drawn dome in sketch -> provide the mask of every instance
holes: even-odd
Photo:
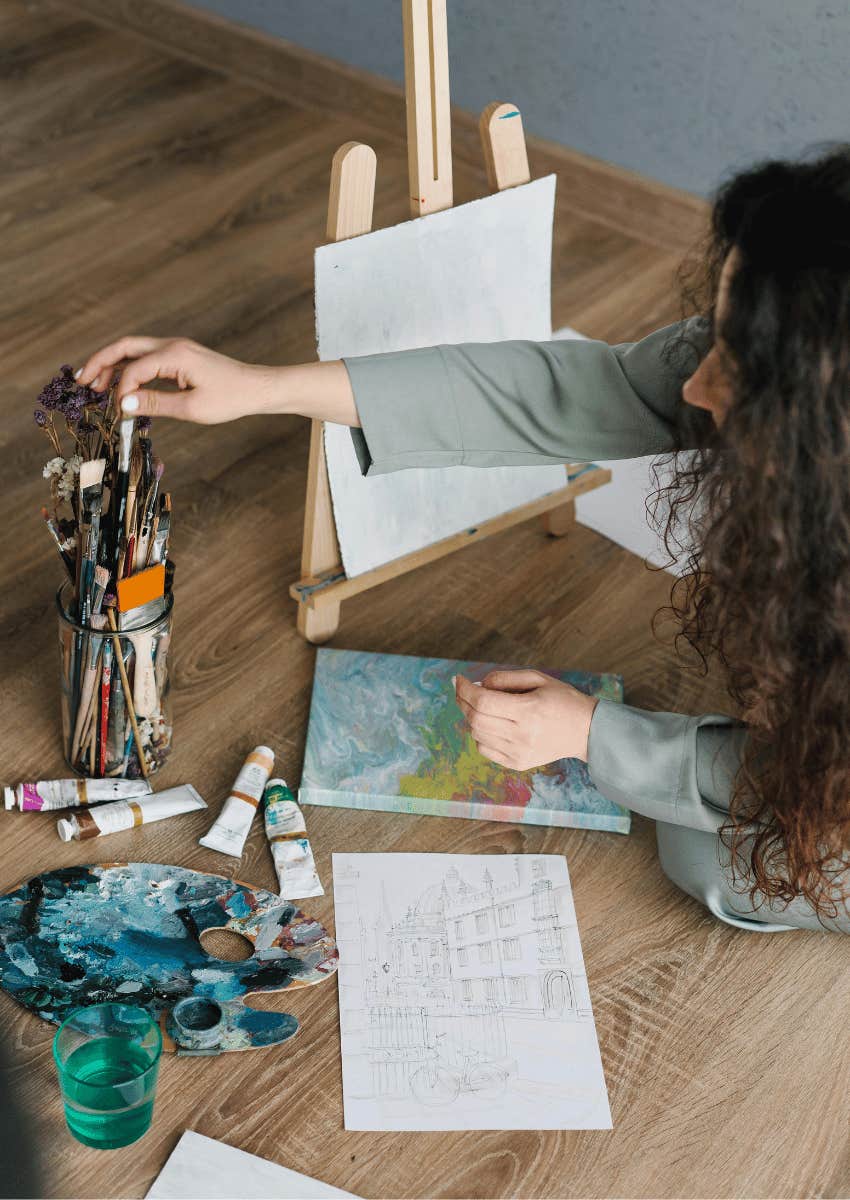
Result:
[[[423,891],[414,907],[415,913],[420,916],[432,915],[436,916],[444,914],[447,900],[454,901],[473,893],[474,889],[462,878],[456,868],[452,867],[447,873],[444,880],[440,883],[431,885]]]

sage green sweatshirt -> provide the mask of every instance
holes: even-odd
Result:
[[[362,428],[351,430],[361,470],[368,476],[413,467],[539,465],[641,457],[671,450],[682,383],[696,361],[668,352],[683,332],[698,348],[705,328],[695,321],[657,331],[640,342],[616,346],[594,341],[512,342],[446,346],[345,359]],[[757,901],[755,907],[731,880],[728,853],[717,833],[728,816],[729,797],[747,730],[727,716],[651,712],[602,700],[596,707],[590,729],[588,767],[595,786],[609,798],[655,821],[660,862],[668,878],[725,922],[747,930],[824,929],[810,906],[799,899],[785,909]],[[850,932],[849,913],[826,927]]]

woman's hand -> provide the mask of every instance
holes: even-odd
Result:
[[[217,424],[250,415],[276,413],[303,416],[358,427],[359,419],[348,373],[341,360],[272,367],[246,364],[210,350],[189,340],[128,336],[101,349],[87,360],[76,376],[79,382],[100,391],[106,390],[120,371],[116,393],[123,412],[129,415],[167,416],[203,424]],[[142,386],[158,379],[177,384],[177,390],[154,390]]]
[[[586,761],[590,724],[597,701],[565,683],[533,670],[495,671],[487,675],[480,686],[460,676],[455,677],[456,700],[467,720],[479,753],[500,765],[518,771],[526,771],[562,758],[576,758]]]
[[[117,394],[123,412],[131,415],[168,416],[204,424],[216,424],[261,411],[268,407],[272,370],[239,362],[185,339],[170,339],[146,337],[126,337],[105,347],[89,358],[78,374],[78,381],[104,392],[111,384],[121,363]],[[150,390],[142,386],[156,379],[175,382],[178,390]]]

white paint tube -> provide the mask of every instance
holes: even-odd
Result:
[[[266,836],[269,842],[279,883],[279,893],[282,898],[291,900],[323,895],[324,891],[316,870],[312,851],[308,838],[299,836],[307,831],[303,813],[284,780],[278,778],[268,781],[263,798]]]
[[[198,840],[201,845],[236,858],[240,858],[267,780],[274,765],[274,752],[266,746],[258,746],[248,755],[235,781],[218,817],[206,835]]]
[[[61,839],[66,842],[72,839],[83,840],[122,831],[177,815],[206,808],[206,803],[192,785],[183,785],[157,793],[115,802],[80,812],[58,820],[57,830]]]
[[[45,811],[84,806],[148,795],[153,791],[150,785],[145,779],[68,779],[19,783],[18,788],[4,787],[4,803],[7,810],[17,807],[24,811]]]

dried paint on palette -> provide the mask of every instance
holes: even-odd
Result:
[[[178,1001],[191,996],[212,1000],[222,1011],[217,1050],[246,1049],[281,1043],[297,1032],[298,1022],[288,1013],[254,1011],[243,1004],[248,993],[281,991],[290,986],[319,983],[336,973],[338,957],[334,939],[321,925],[275,894],[218,876],[162,864],[129,863],[65,868],[40,875],[0,898],[0,985],[26,1008],[52,1022],[60,1023],[74,1008],[115,999],[146,1006],[158,1018],[167,1016]],[[199,940],[204,930],[223,927],[246,937],[253,945],[253,955],[244,961],[223,961],[209,955]]]
[[[575,759],[563,759],[528,772],[507,771],[478,752],[455,698],[452,675],[460,674],[479,682],[493,669],[512,669],[501,664],[322,649],[317,654],[307,746],[299,800],[308,803],[525,822],[545,825],[594,828],[628,833],[629,812],[605,798],[593,786],[585,764]],[[623,686],[621,676],[547,669],[546,673],[598,698],[622,702]]]

